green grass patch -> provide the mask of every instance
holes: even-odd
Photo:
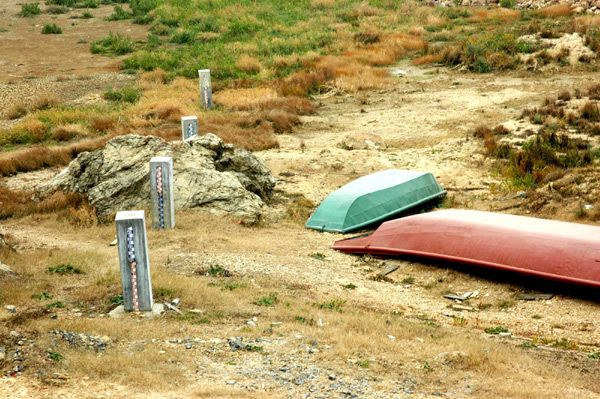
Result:
[[[486,328],[485,331],[486,333],[491,334],[498,334],[509,331],[506,327],[500,326],[496,326],[498,327],[494,327]]]
[[[32,299],[41,300],[53,299],[53,296],[45,292],[40,293],[42,294],[33,294],[31,295]]]
[[[42,29],[41,33],[44,34],[61,34],[63,33],[62,29],[55,24],[45,24]]]
[[[104,99],[115,102],[124,102],[133,104],[138,102],[141,97],[141,91],[138,89],[130,86],[122,88],[121,90],[114,90],[111,88],[103,94]]]
[[[83,274],[83,271],[77,267],[74,266],[69,264],[61,264],[53,267],[49,267],[47,272],[53,274],[65,275],[76,274]]]
[[[278,299],[277,294],[273,293],[272,293],[267,296],[259,299],[253,302],[254,305],[260,306],[271,307],[278,303]]]
[[[336,298],[330,301],[318,304],[318,307],[322,309],[334,310],[335,311],[341,312],[343,306],[346,302],[346,301],[339,298]]]
[[[21,10],[18,15],[22,17],[27,17],[29,18],[34,17],[38,15],[42,12],[39,6],[39,3],[35,2],[33,3],[25,3],[21,4]]]
[[[107,37],[91,42],[90,51],[95,54],[114,55],[122,55],[134,52],[136,45],[135,41],[131,37],[110,31]]]
[[[115,7],[114,5],[114,10],[113,14],[112,14],[105,19],[108,21],[118,21],[131,19],[133,16],[133,14],[129,12],[124,10],[122,6],[118,5],[116,5]]]

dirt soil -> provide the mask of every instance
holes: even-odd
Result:
[[[590,365],[585,354],[600,349],[600,304],[595,293],[520,277],[467,269],[458,266],[401,259],[385,260],[385,266],[399,265],[388,282],[369,279],[383,266],[383,261],[367,262],[358,257],[333,251],[330,246],[336,240],[352,236],[313,231],[284,220],[284,194],[300,193],[318,204],[330,193],[344,184],[366,174],[390,168],[418,170],[432,172],[451,197],[455,207],[503,212],[574,221],[577,203],[567,203],[551,215],[530,213],[524,205],[523,193],[507,193],[497,188],[503,185],[503,179],[494,173],[492,161],[484,156],[481,142],[472,138],[470,132],[480,124],[491,126],[516,118],[524,108],[539,104],[545,98],[576,87],[584,87],[600,78],[600,73],[521,76],[515,73],[500,76],[463,74],[435,68],[425,69],[402,64],[390,69],[406,71],[396,75],[393,87],[382,91],[317,98],[318,114],[302,118],[302,124],[295,133],[278,136],[280,148],[255,153],[267,162],[277,179],[275,200],[267,209],[264,223],[258,228],[242,228],[226,220],[208,218],[211,229],[196,228],[193,240],[185,239],[190,233],[177,228],[170,239],[151,246],[152,264],[184,275],[199,269],[217,263],[239,276],[270,278],[283,284],[307,287],[316,298],[338,297],[369,309],[400,311],[408,317],[423,318],[443,326],[453,326],[462,316],[468,320],[467,330],[484,335],[483,328],[500,325],[507,327],[514,335],[508,338],[488,337],[515,347],[537,336],[576,342],[583,351],[569,352],[594,379],[600,372],[597,362]],[[0,79],[11,84],[0,86],[2,97],[12,87],[28,84],[52,91],[52,87],[44,85],[63,74],[82,76],[92,73],[115,71],[117,61],[89,54],[86,44],[77,44],[82,39],[89,41],[106,35],[106,29],[93,21],[76,20],[76,26],[67,27],[68,15],[57,16],[66,34],[39,38],[40,25],[55,18],[44,14],[28,21],[36,25],[11,27],[18,9],[17,0],[7,0],[0,12],[0,25],[10,31],[0,33]],[[89,237],[80,231],[59,231],[45,219],[28,224],[10,220],[0,224],[0,233],[10,233],[20,244],[17,251],[29,251],[41,248],[101,249],[108,256],[116,256],[105,237]],[[11,391],[10,397],[80,397],[77,391],[87,385],[56,388],[49,392],[34,381],[19,378],[0,380],[0,397]],[[378,150],[345,150],[339,144],[346,134],[372,132],[382,137],[388,147]],[[485,305],[480,312],[464,312],[452,309],[453,302],[442,297],[447,292],[479,291],[465,306]],[[20,175],[2,180],[0,184],[13,188],[34,185],[46,180],[55,170]],[[567,355],[549,345],[539,345],[537,349],[547,361],[558,362]],[[125,395],[122,387],[110,385],[99,387],[89,383],[86,388],[110,397]],[[244,375],[221,373],[216,369],[204,377],[211,383],[224,386],[226,381]],[[136,38],[144,37],[144,28],[115,22],[113,31],[127,32]],[[515,295],[522,292],[555,294],[551,300],[517,301]],[[449,397],[470,397],[465,387],[444,386]],[[74,58],[68,53],[56,54],[52,46],[84,49]],[[86,87],[80,96],[95,96],[104,88]],[[595,397],[590,391],[574,388],[573,397]],[[112,10],[102,7],[96,16],[107,15]],[[114,73],[109,80],[120,81],[122,76]],[[316,253],[324,254],[324,261],[310,255]],[[183,392],[172,392],[173,397],[186,397]],[[67,93],[70,82],[79,81],[75,79],[64,81]],[[343,289],[353,283],[357,288],[353,290]],[[133,397],[152,397],[137,392]]]

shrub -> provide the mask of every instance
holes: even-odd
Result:
[[[103,95],[104,98],[111,101],[118,102],[136,103],[140,98],[141,95],[139,90],[135,88],[131,87],[125,87],[119,91],[115,91],[111,88],[106,92]]]
[[[89,11],[85,11],[81,16],[82,19],[89,19],[93,18],[93,13],[92,15]]]
[[[39,3],[35,2],[36,3],[27,3],[21,4],[21,11],[18,15],[22,17],[34,17],[38,15],[42,12],[40,8],[39,7]]]
[[[69,264],[61,264],[54,267],[49,267],[48,269],[48,273],[52,273],[61,275],[74,274],[83,274],[82,270]]]
[[[68,12],[69,10],[69,8],[64,6],[51,6],[46,9],[46,12],[50,14],[64,14]]]
[[[44,34],[62,34],[62,29],[55,24],[45,24],[43,28],[41,33]]]
[[[516,0],[500,0],[500,5],[502,8],[506,8],[510,9],[514,8],[516,4]]]
[[[133,39],[126,35],[122,35],[118,33],[114,34],[111,30],[108,36],[102,39],[95,41],[91,43],[90,51],[93,53],[123,55],[134,51],[135,47],[135,43]]]
[[[117,21],[130,19],[132,18],[132,14],[124,10],[121,5],[117,5],[115,6],[114,7],[114,13],[110,15],[110,16],[105,19],[108,21]]]
[[[580,111],[581,115],[581,117],[587,120],[594,122],[600,121],[600,112],[596,103],[592,102],[586,102],[583,106]]]
[[[11,106],[7,111],[6,114],[6,118],[10,120],[18,119],[26,115],[27,114],[27,110],[24,103],[20,101]]]

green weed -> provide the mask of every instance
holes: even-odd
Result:
[[[60,354],[51,350],[48,350],[47,353],[49,358],[53,360],[58,362],[62,360],[63,359],[63,355]]]
[[[116,91],[111,88],[103,94],[104,98],[111,101],[116,102],[137,103],[141,96],[140,90],[133,87],[125,87],[120,90]]]
[[[90,47],[90,51],[95,54],[106,54],[121,55],[133,52],[135,48],[135,43],[133,39],[126,35],[122,35],[119,33],[114,34],[111,30],[108,36],[102,39],[92,42]]]
[[[49,267],[47,272],[49,273],[53,273],[61,275],[76,274],[83,274],[83,271],[77,267],[74,266],[69,264],[61,264],[54,267]]]
[[[19,14],[18,15],[22,17],[30,17],[28,18],[34,17],[38,15],[42,12],[39,6],[39,3],[35,2],[33,3],[25,3],[21,4],[21,10]]]
[[[112,14],[105,19],[108,21],[115,21],[126,20],[131,19],[133,15],[130,13],[124,10],[121,5],[116,5],[115,7],[114,5],[114,10],[113,14]]]
[[[498,327],[494,327],[486,328],[485,331],[486,333],[491,334],[497,334],[510,331],[508,329],[502,326],[496,326]]]
[[[319,304],[318,307],[323,309],[334,310],[340,312],[342,311],[342,308],[346,301],[339,298],[338,298],[333,299],[333,300]]]
[[[45,24],[42,29],[41,33],[44,34],[63,34],[62,29],[55,24]]]
[[[45,292],[40,293],[42,294],[33,294],[30,296],[34,299],[41,300],[53,299],[53,296]]]
[[[278,301],[277,294],[273,293],[272,293],[267,296],[259,299],[258,300],[253,302],[254,305],[261,306],[270,307],[275,305]]]

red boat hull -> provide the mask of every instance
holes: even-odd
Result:
[[[348,253],[364,253],[390,256],[407,255],[437,259],[516,272],[558,281],[600,288],[600,227],[497,213],[463,210],[444,210],[398,219],[384,223],[370,236],[347,239],[335,242],[332,248]]]

